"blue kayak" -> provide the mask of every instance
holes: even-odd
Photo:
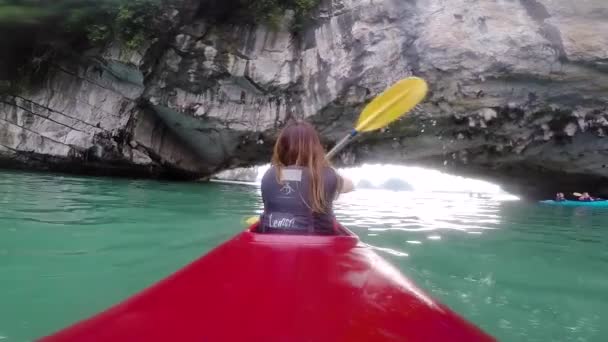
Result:
[[[546,201],[541,201],[540,203],[552,205],[563,206],[568,206],[572,207],[574,206],[597,207],[607,207],[608,209],[608,200],[585,201],[575,201],[567,200],[563,201],[545,200]]]

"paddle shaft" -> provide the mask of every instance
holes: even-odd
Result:
[[[342,139],[328,152],[326,156],[327,160],[330,160],[347,145],[358,135],[358,131],[354,130],[352,132],[347,135]]]

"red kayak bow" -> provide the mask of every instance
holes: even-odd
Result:
[[[148,341],[431,341],[496,341],[488,335],[424,293],[396,269],[367,247],[350,231],[341,228],[342,236],[302,236],[257,234],[253,226],[164,280],[108,310],[40,340],[45,342],[88,341]]]

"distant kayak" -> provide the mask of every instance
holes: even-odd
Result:
[[[608,200],[586,201],[575,201],[567,200],[563,201],[545,200],[546,201],[542,201],[539,203],[560,206],[570,206],[570,207],[574,206],[597,207],[607,207],[608,209]]]
[[[254,226],[174,274],[116,306],[40,340],[44,342],[131,341],[328,341],[491,342],[496,340],[429,296],[345,228],[339,228],[337,236],[306,236],[258,234]]]

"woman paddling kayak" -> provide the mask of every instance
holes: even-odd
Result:
[[[311,124],[301,121],[297,121],[287,125],[281,132],[275,145],[270,169],[264,174],[261,184],[261,189],[264,206],[264,211],[261,217],[259,231],[263,233],[302,234],[314,234],[329,235],[334,233],[334,223],[333,202],[338,194],[352,191],[354,187],[352,181],[340,175],[330,166],[317,132]]]

